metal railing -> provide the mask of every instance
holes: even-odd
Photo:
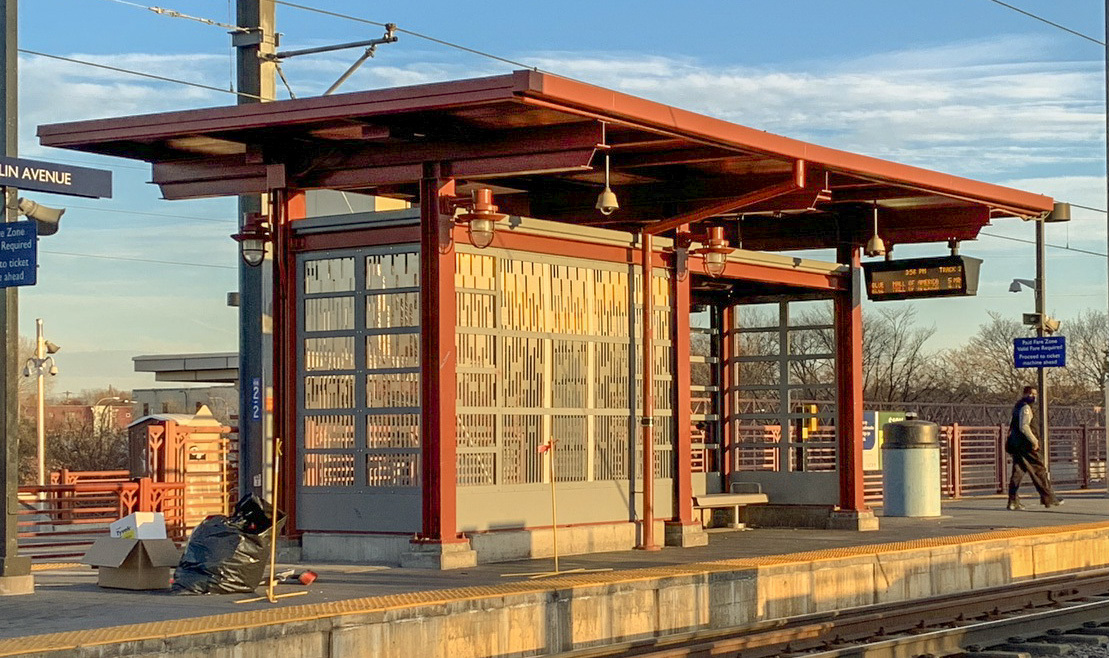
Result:
[[[168,537],[177,541],[185,539],[185,483],[158,483],[146,477],[130,481],[78,481],[70,484],[28,485],[19,487],[18,536],[20,553],[37,561],[65,560],[82,557],[96,537],[107,536],[109,523],[134,512],[161,512],[165,517]]]
[[[993,495],[1006,492],[1011,468],[1011,461],[1003,448],[1008,430],[1007,425],[967,426],[951,424],[940,427],[941,489],[943,497],[956,498],[979,495]],[[1060,489],[1082,489],[1107,485],[1106,474],[1107,463],[1105,427],[1083,425],[1052,427],[1048,443],[1050,452],[1050,470],[1053,484]],[[780,426],[738,426],[737,439],[729,458],[735,471],[780,471]],[[804,451],[803,471],[827,471],[836,469],[835,448],[828,438],[834,436],[834,427],[821,427],[807,437],[810,442],[790,445]],[[882,497],[882,470],[864,471],[864,496],[869,501],[880,501]],[[706,462],[703,458],[694,460],[695,464]]]

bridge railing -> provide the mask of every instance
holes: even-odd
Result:
[[[30,485],[19,487],[18,536],[20,552],[36,561],[64,560],[82,557],[95,538],[107,535],[109,523],[134,512],[161,512],[165,517],[168,536],[178,542],[185,539],[184,483],[158,483],[146,477],[130,481],[75,482],[70,484]]]

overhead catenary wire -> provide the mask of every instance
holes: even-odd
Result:
[[[212,86],[133,70],[71,58],[20,48],[20,53],[43,57],[67,62],[89,66],[166,82],[181,84],[198,88],[241,96],[257,100],[270,100],[257,95]]]
[[[149,259],[119,256],[114,256],[57,251],[40,249],[37,253],[74,257],[136,262],[163,265],[168,265],[198,267],[213,269],[220,269],[237,270],[238,266],[173,261],[158,259]]]
[[[403,34],[467,52],[514,66],[539,71],[537,67],[462,45],[403,28],[398,26],[395,31]],[[384,22],[380,22],[300,4],[283,0],[274,0],[276,4],[329,16],[385,28],[388,24]]]
[[[126,0],[107,0],[107,1],[150,11],[157,14],[173,18],[179,18],[189,20],[238,32],[247,32],[247,28],[221,22],[210,19],[188,15],[171,9],[154,6],[148,6]]]
[[[989,1],[1054,27],[1099,45],[1105,46],[1105,42],[1062,25],[1028,11],[1007,3],[1000,0],[989,0]]]
[[[1046,247],[1079,253],[1106,258],[1107,254],[1064,245],[1045,243]],[[989,233],[982,231],[979,235],[1005,240],[1029,244],[1036,244],[1035,240],[1030,240],[1026,239]]]

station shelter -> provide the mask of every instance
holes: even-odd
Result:
[[[166,199],[258,194],[268,200],[266,213],[242,230],[268,240],[274,264],[274,433],[285,440],[281,501],[306,556],[446,567],[549,553],[551,514],[550,460],[554,454],[560,548],[566,553],[706,543],[694,499],[742,481],[761,486],[774,506],[823,510],[830,527],[876,527],[863,495],[860,249],[877,234],[887,246],[936,242],[940,250],[972,238],[998,218],[1042,219],[1053,207],[1051,198],[798,141],[546,73],[520,70],[506,75],[310,98],[40,126],[41,144],[147,161]],[[789,305],[808,300],[832,301],[831,344],[822,352],[793,354],[791,334],[814,329],[789,322]],[[397,199],[407,209],[307,217],[306,195],[321,190]],[[832,406],[797,407],[788,365],[798,359],[824,361]],[[775,327],[745,328],[739,319],[746,305],[769,303],[780,309]],[[757,361],[780,371],[772,383],[745,384],[742,367]],[[773,336],[776,347],[760,355],[743,354],[744,336],[754,330]],[[807,436],[791,430],[799,421],[817,417],[830,431]],[[823,260],[796,255],[805,252],[836,254]],[[743,406],[751,396],[762,400],[756,411]]]

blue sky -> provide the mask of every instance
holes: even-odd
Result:
[[[1102,47],[986,0],[734,0],[730,2],[484,2],[476,3],[298,0],[302,4],[385,23],[581,79],[791,137],[1033,191],[1096,208],[1105,208],[1104,80]],[[225,306],[226,292],[236,289],[235,201],[162,202],[144,164],[40,148],[33,134],[38,124],[235,103],[233,96],[23,54],[21,61],[21,156],[111,169],[116,182],[113,200],[87,200],[27,194],[40,202],[69,208],[58,234],[40,241],[39,284],[21,291],[21,333],[33,335],[35,317],[44,318],[48,338],[62,346],[56,391],[153,385],[151,375],[133,373],[131,357],[140,354],[236,350],[237,314]],[[143,8],[154,4],[193,16],[233,24],[233,2],[224,0],[22,0],[20,10],[21,48],[228,88],[233,76],[229,37],[223,28],[156,14]],[[916,302],[921,321],[938,326],[933,349],[957,343],[973,333],[989,309],[1015,316],[1032,309],[1031,293],[1008,294],[1010,279],[1034,276],[1034,247],[1003,238],[1033,239],[1033,224],[1003,220],[962,252],[985,259],[978,298]],[[399,42],[385,46],[342,89],[348,91],[508,72],[513,66],[402,33]],[[1106,258],[1060,249],[1048,250],[1049,312],[1063,318],[1106,305]],[[381,27],[278,5],[278,28],[287,49],[380,37]],[[283,67],[298,97],[320,94],[360,53],[356,50],[289,60]],[[1092,0],[1011,0],[1017,6],[1101,40],[1103,4]],[[1072,223],[1048,226],[1048,242],[1106,253],[1106,216],[1076,208]],[[897,251],[899,256],[945,254],[942,244]]]

